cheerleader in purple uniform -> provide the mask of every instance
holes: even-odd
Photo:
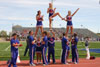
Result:
[[[73,35],[73,29],[72,18],[76,13],[79,9],[79,7],[72,15],[70,10],[69,12],[68,10],[68,14],[65,19],[64,17],[63,20],[67,21],[67,22],[66,35],[67,35],[70,28],[71,28],[71,35]]]
[[[42,34],[43,30],[43,23],[42,25],[43,17],[45,16],[41,15],[41,11],[40,10],[38,11],[37,12],[36,18],[37,22],[36,27],[35,38],[40,27],[40,29]]]
[[[76,64],[79,62],[78,58],[79,60],[78,53],[77,45],[78,43],[78,38],[76,33],[74,33],[71,43],[71,47],[72,51],[71,49],[72,53],[72,61],[75,65]]]
[[[41,60],[42,50],[42,46],[41,41],[39,36],[37,40],[36,50],[37,62],[37,64],[41,64]],[[39,61],[40,59],[40,63]]]
[[[60,16],[59,12],[55,13],[56,8],[53,9],[53,7],[52,3],[49,3],[49,8],[47,9],[47,13],[49,13],[49,27],[51,31],[52,29],[51,25],[52,23],[53,18],[52,20],[52,18],[58,15],[62,20],[61,14]]]

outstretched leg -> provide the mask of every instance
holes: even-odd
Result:
[[[61,15],[57,12],[58,13],[54,13],[50,18],[52,18],[58,15],[61,19],[62,19]]]
[[[57,13],[59,12],[55,13],[51,16],[49,18],[49,25],[51,31],[52,29],[51,25],[52,21],[52,18],[58,15],[61,19],[63,19],[59,13]]]

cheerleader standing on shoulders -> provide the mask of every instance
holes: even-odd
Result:
[[[49,3],[49,8],[47,9],[47,13],[49,13],[49,27],[51,31],[52,29],[51,25],[52,23],[53,17],[57,16],[58,15],[62,20],[61,14],[60,16],[59,12],[55,13],[56,8],[53,9],[53,7],[52,3]]]
[[[64,17],[63,20],[67,21],[66,34],[67,37],[68,33],[68,32],[71,27],[71,35],[73,35],[73,29],[72,18],[77,12],[79,9],[79,7],[72,15],[70,10],[69,12],[68,10],[68,14],[65,19]]]
[[[41,33],[42,35],[43,29],[43,23],[42,25],[43,17],[45,16],[41,15],[41,11],[40,10],[38,11],[37,12],[36,18],[37,22],[36,27],[35,38],[37,34],[40,27]]]

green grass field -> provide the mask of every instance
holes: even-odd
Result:
[[[0,42],[0,60],[6,60],[10,59],[11,54],[10,53],[10,42]],[[22,56],[24,55],[24,51],[26,46],[26,42],[20,42],[24,45],[21,47],[19,47],[19,51],[21,59],[22,60],[28,60],[29,59],[28,52],[26,57]],[[85,58],[86,56],[86,51],[83,51],[80,49],[85,48],[84,44],[81,42],[78,43],[78,50],[80,59],[81,58]],[[56,59],[59,59],[61,55],[61,43],[60,42],[56,42],[55,47],[55,55]],[[90,42],[90,44],[89,48],[100,48],[100,42]],[[91,56],[93,56],[100,57],[100,53],[97,53],[91,52]],[[70,59],[71,57],[71,52],[70,54]],[[36,58],[36,57],[35,56],[35,58]]]

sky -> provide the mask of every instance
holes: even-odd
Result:
[[[49,22],[48,18],[47,9],[49,6],[49,2],[50,4],[51,0],[0,0],[0,31],[3,30],[7,31],[7,33],[11,32],[12,30],[12,26],[15,25],[20,25],[24,27],[35,27],[37,22],[36,21],[36,15],[38,10],[41,10],[42,14],[43,15],[44,15],[43,27],[49,27]],[[74,12],[77,8],[81,8],[80,9],[75,15],[74,17],[73,15],[73,27],[76,28],[86,28],[96,33],[100,33],[100,7],[99,0],[54,0],[53,5],[54,8],[56,8],[56,12],[59,12],[60,13],[62,17],[64,17],[68,14],[68,10],[72,10],[71,11],[73,14]],[[63,28],[62,27],[66,28],[66,24],[68,23],[62,20],[57,16],[54,18],[53,25],[52,23],[53,27],[59,28]],[[82,25],[84,26],[81,26]]]

